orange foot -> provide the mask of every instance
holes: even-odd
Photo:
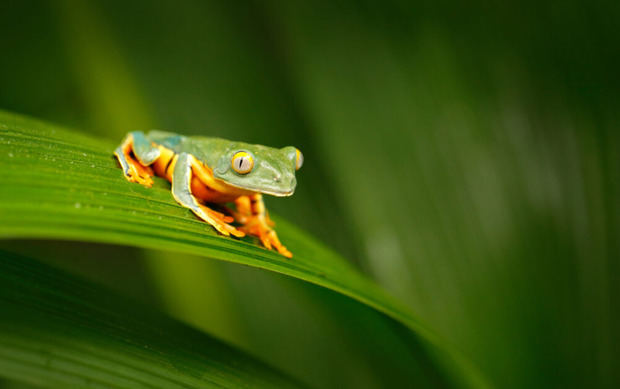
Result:
[[[153,185],[153,181],[151,177],[154,173],[151,167],[143,165],[133,157],[132,153],[133,145],[133,139],[130,135],[119,148],[121,148],[120,153],[122,153],[122,158],[118,150],[114,152],[119,160],[124,159],[128,165],[124,173],[127,180],[131,182],[136,182],[147,187],[151,187]]]
[[[232,235],[236,237],[241,237],[245,236],[245,233],[234,227],[229,224],[233,222],[234,218],[214,210],[202,204],[198,204],[200,209],[205,215],[198,214],[199,217],[213,226],[217,231],[226,236]]]
[[[265,247],[270,250],[274,248],[282,255],[288,258],[292,258],[292,254],[280,241],[275,231],[268,225],[266,220],[262,220],[257,216],[249,216],[246,224],[239,228],[249,235],[257,236]]]
[[[143,166],[133,159],[127,158],[129,165],[128,174],[126,174],[126,178],[131,182],[136,182],[144,186],[149,188],[153,185],[153,181],[151,177],[153,173],[152,169],[148,166]]]

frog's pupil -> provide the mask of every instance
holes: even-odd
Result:
[[[244,158],[242,157],[238,159],[239,163],[238,164],[239,169],[241,169],[241,168],[243,161]]]

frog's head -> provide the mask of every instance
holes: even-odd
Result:
[[[251,191],[282,197],[292,195],[296,186],[295,172],[303,165],[303,156],[299,150],[291,146],[278,149],[260,145],[254,145],[237,142],[233,142],[219,159],[213,171],[214,177],[223,181],[232,186]]]

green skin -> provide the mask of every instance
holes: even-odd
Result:
[[[183,154],[188,154],[199,160],[212,169],[214,177],[232,186],[254,192],[282,197],[293,195],[296,184],[295,174],[296,168],[296,149],[291,146],[278,149],[261,145],[256,145],[214,138],[195,136],[188,137],[173,133],[160,131],[152,131],[147,134],[137,131],[131,133],[134,141],[134,153],[143,165],[149,165],[159,157],[159,150],[151,144],[161,145],[179,154],[180,161],[184,161],[188,158]],[[231,162],[233,155],[240,151],[245,151],[252,155],[254,162],[254,167],[249,173],[239,174],[232,169]],[[184,182],[188,180],[187,171],[180,163],[173,173],[173,182]],[[128,164],[121,162],[122,167],[126,170]],[[122,151],[117,154],[122,155]]]
[[[289,196],[293,194],[296,184],[295,171],[301,167],[304,158],[297,149],[291,146],[280,149],[215,138],[201,137],[188,137],[168,132],[152,131],[147,134],[138,131],[131,132],[122,144],[115,150],[115,154],[127,179],[150,187],[153,182],[144,177],[144,171],[138,173],[136,165],[151,166],[160,156],[161,150],[168,149],[175,153],[176,160],[170,179],[172,186],[172,195],[179,204],[188,208],[204,221],[208,222],[222,234],[240,237],[247,233],[258,236],[267,249],[274,247],[287,258],[292,258],[292,253],[282,245],[270,225],[260,194],[267,194],[277,196]],[[254,195],[252,215],[242,216],[240,223],[249,229],[242,232],[220,219],[220,214],[201,204],[191,191],[194,169],[203,169],[195,164],[197,160],[208,167],[211,173],[200,170],[208,190],[215,190],[218,195],[210,200],[217,202],[225,202],[239,199],[243,196]],[[234,156],[241,151],[251,156],[251,160],[234,159],[238,163],[237,170],[241,170],[241,164],[252,160],[254,165],[244,165],[245,173],[238,173],[232,165]],[[168,170],[171,159],[167,162],[162,161],[158,168]],[[128,146],[138,161],[128,160]],[[150,176],[153,172],[149,171],[146,175]],[[169,164],[164,168],[163,163]]]

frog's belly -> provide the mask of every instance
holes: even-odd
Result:
[[[192,194],[197,198],[205,202],[222,203],[231,202],[240,196],[248,194],[246,191],[233,187],[215,179],[208,167],[204,166],[201,169],[203,180],[201,181],[195,174],[192,178],[191,185]],[[178,155],[171,150],[159,145],[160,157],[153,163],[152,167],[156,175],[164,178],[172,183],[174,169]],[[207,181],[206,185],[203,181]]]

